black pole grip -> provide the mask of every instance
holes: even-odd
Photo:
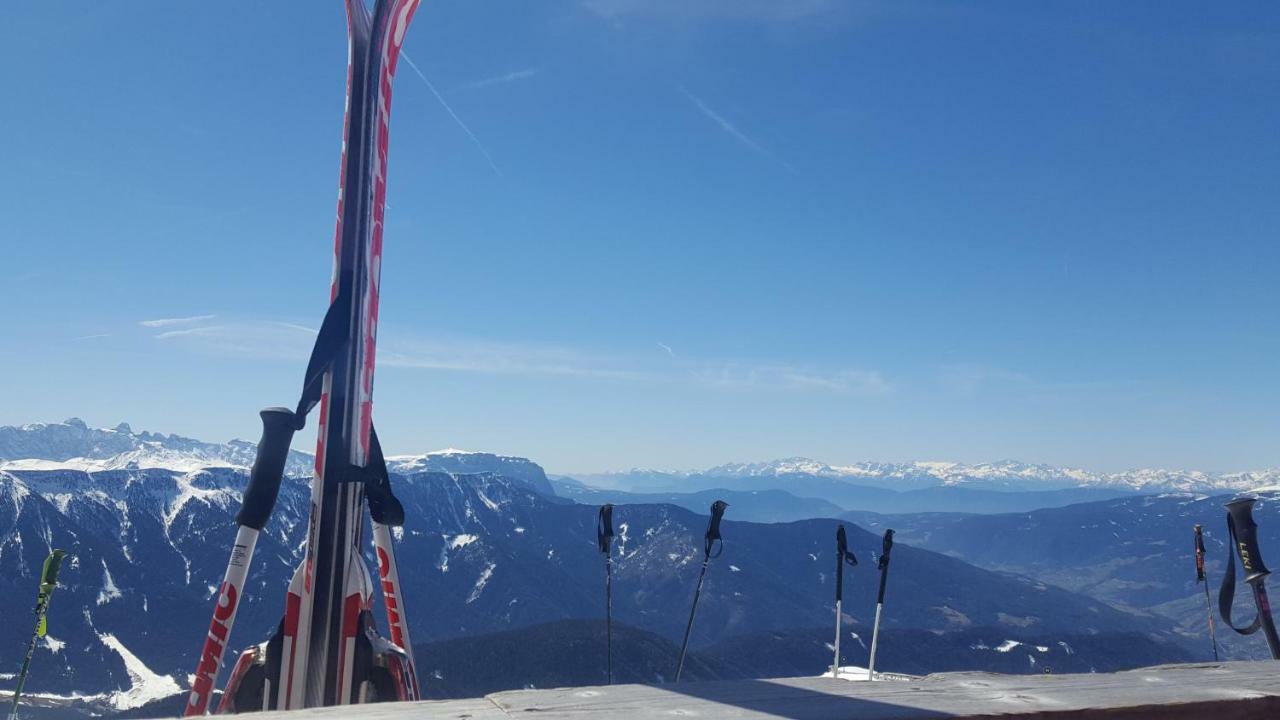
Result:
[[[842,601],[843,577],[843,571],[847,546],[846,530],[842,524],[838,526],[836,537],[837,541],[836,562],[836,587],[835,598],[837,602]]]
[[[1248,583],[1255,583],[1271,573],[1264,565],[1257,537],[1257,525],[1252,516],[1252,510],[1257,498],[1240,498],[1225,505],[1234,524],[1236,549],[1245,572],[1244,581]]]
[[[296,431],[296,417],[294,412],[286,408],[273,407],[264,409],[259,413],[263,423],[263,432],[258,445],[254,464],[251,470],[249,483],[244,495],[242,505],[236,516],[236,522],[240,525],[260,530],[264,527],[274,508],[293,436]]]
[[[882,543],[882,553],[879,559],[878,566],[881,573],[877,598],[877,604],[883,605],[886,588],[890,557],[893,544],[894,530],[888,528],[884,535]]]
[[[704,556],[710,557],[713,545],[716,540],[722,540],[720,532],[720,523],[724,513],[729,504],[722,500],[715,500],[710,508],[711,516],[704,540]]]
[[[614,532],[612,522],[612,517],[613,505],[606,503],[600,507],[598,516],[597,533],[598,546],[601,553],[607,555],[610,553],[611,542],[614,536]]]
[[[1206,581],[1205,566],[1205,556],[1206,552],[1203,537],[1202,525],[1196,523],[1194,527],[1195,543],[1195,556],[1197,576],[1197,583]]]

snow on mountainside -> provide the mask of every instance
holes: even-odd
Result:
[[[38,423],[19,426],[0,426],[0,467],[19,469],[74,469],[86,471],[98,471],[130,468],[161,468],[190,471],[206,467],[250,467],[253,462],[256,443],[240,440],[223,443],[211,443],[180,436],[148,432],[135,433],[126,422],[111,428],[92,428],[76,417],[60,423]],[[290,474],[306,474],[312,463],[310,455],[293,451],[290,455],[287,470]]]
[[[253,462],[257,444],[240,439],[224,443],[210,443],[180,436],[146,432],[134,433],[126,422],[111,428],[90,428],[80,419],[72,418],[61,423],[0,426],[0,470],[72,470],[84,472],[136,469],[165,469],[188,473],[207,468],[249,469]],[[528,459],[450,449],[416,455],[391,456],[387,460],[389,471],[403,474],[430,471],[464,474],[491,472],[524,482],[546,495],[555,494],[542,468]],[[285,472],[293,477],[310,475],[314,462],[313,454],[291,450]]]
[[[1280,482],[1280,469],[1229,473],[1151,469],[1140,469],[1114,473],[1101,473],[1074,468],[1006,461],[975,464],[948,462],[878,463],[864,462],[841,466],[829,465],[812,459],[796,457],[766,462],[728,464],[693,473],[683,473],[687,476],[775,478],[784,480],[790,477],[813,477],[843,480],[851,483],[900,489],[947,486],[1016,490],[1045,490],[1084,487],[1116,488],[1141,492],[1187,491],[1232,491],[1247,490]]]
[[[1095,488],[1137,492],[1216,492],[1243,491],[1280,484],[1280,469],[1225,473],[1156,469],[1140,469],[1111,473],[1012,461],[971,464],[935,461],[900,463],[861,462],[847,465],[832,465],[808,458],[794,457],[764,462],[726,464],[699,471],[634,470],[576,477],[591,484],[620,489],[686,487],[691,480],[719,482],[718,487],[736,487],[732,480],[779,481],[771,487],[787,490],[789,480],[814,478],[898,491],[943,487],[1014,491],[1039,491],[1078,488]],[[110,429],[90,428],[74,417],[62,423],[0,426],[0,469],[29,470],[79,470],[89,472],[134,468],[162,468],[187,472],[209,467],[248,468],[253,462],[255,443],[239,440],[215,444],[175,435],[133,431],[126,422]],[[390,471],[401,473],[432,471],[460,474],[491,472],[524,481],[545,494],[554,494],[543,469],[528,459],[453,449],[387,458]],[[312,454],[291,450],[287,471],[291,475],[308,476],[314,461]]]

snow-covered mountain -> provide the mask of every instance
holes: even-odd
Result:
[[[1140,469],[1114,473],[1094,472],[1077,468],[1025,463],[1010,460],[975,464],[935,461],[900,463],[861,462],[847,465],[832,465],[808,458],[794,457],[757,463],[732,463],[695,471],[658,471],[637,469],[625,472],[574,476],[589,483],[621,489],[669,489],[673,487],[702,487],[709,483],[738,488],[747,480],[752,488],[766,482],[779,489],[787,489],[790,482],[818,479],[839,481],[857,485],[900,491],[945,487],[1006,491],[1048,491],[1081,488],[1109,489],[1137,493],[1168,492],[1223,492],[1244,491],[1280,483],[1280,469],[1225,473],[1156,469]]]
[[[112,428],[91,428],[78,417],[59,423],[40,423],[17,426],[0,426],[0,470],[67,470],[87,472],[134,469],[162,469],[191,473],[207,468],[248,469],[253,463],[257,443],[237,439],[224,443],[211,443],[171,434],[133,431],[127,422]],[[543,494],[554,495],[543,468],[528,459],[452,449],[417,454],[387,457],[388,470],[395,473],[442,472],[458,474],[495,473],[527,484]],[[291,450],[285,472],[292,476],[307,476],[312,472],[314,454]]]
[[[226,443],[211,443],[171,434],[167,435],[145,431],[136,434],[127,422],[111,428],[92,428],[78,418],[71,418],[61,423],[37,423],[18,426],[0,426],[0,467],[15,469],[76,469],[86,471],[99,471],[129,468],[162,468],[189,472],[208,467],[248,468],[253,462],[257,443],[241,440],[232,440]],[[306,474],[313,463],[309,454],[292,451],[286,471],[292,474]]]

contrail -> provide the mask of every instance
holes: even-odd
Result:
[[[435,97],[456,123],[467,135],[482,154],[497,176],[504,177],[502,173],[493,160],[490,154],[478,138],[453,110],[429,80],[407,54],[402,50],[400,55],[421,79]]]
[[[795,173],[794,168],[760,145],[715,111],[699,98],[682,86],[677,89],[693,103],[703,115],[718,125],[721,129],[747,147],[759,154],[781,165],[790,172]]]

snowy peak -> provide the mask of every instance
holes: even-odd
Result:
[[[256,444],[235,439],[228,443],[211,443],[180,436],[148,432],[135,433],[128,423],[122,422],[112,428],[92,428],[78,418],[71,418],[61,423],[40,423],[17,426],[0,426],[0,467],[19,469],[74,469],[89,472],[131,468],[164,468],[190,472],[205,467],[229,467],[246,468],[252,465]],[[290,456],[288,473],[305,473],[312,463],[308,455],[294,452]]]
[[[458,475],[490,473],[508,478],[525,484],[538,492],[549,496],[555,494],[542,467],[525,458],[498,455],[490,453],[466,451],[451,448],[418,455],[402,455],[386,457],[389,472],[404,474],[432,471]]]
[[[685,477],[726,478],[776,478],[784,482],[788,479],[817,478],[840,480],[854,484],[905,490],[933,487],[965,487],[995,490],[1053,490],[1087,487],[1105,488],[1139,492],[1171,492],[1245,491],[1280,483],[1280,469],[1227,473],[1156,469],[1138,469],[1115,473],[1098,473],[1077,468],[1025,463],[1011,460],[972,464],[944,461],[921,461],[906,463],[861,462],[848,465],[832,465],[804,457],[793,457],[765,462],[724,464],[699,472],[682,473]]]

